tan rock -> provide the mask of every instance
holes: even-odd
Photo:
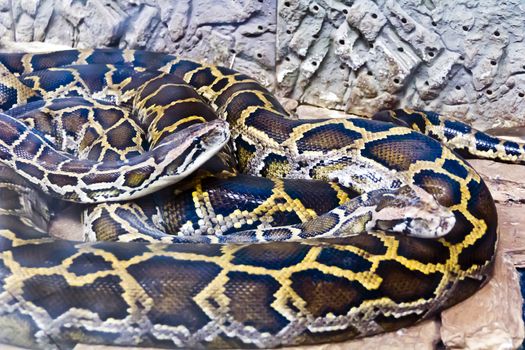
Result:
[[[4,39],[0,39],[0,49],[5,52],[34,52],[32,53],[42,52],[59,51],[64,50],[71,49],[71,47],[65,45],[61,45],[49,43],[39,42],[16,42]]]
[[[351,115],[340,111],[327,109],[308,105],[299,105],[296,110],[296,114],[299,119],[304,119],[327,118],[342,118],[355,117],[355,115]]]
[[[489,187],[493,197],[496,202],[520,202],[525,200],[525,166],[521,165],[503,163],[486,160],[481,160],[473,159],[468,162],[478,171]]]
[[[0,348],[3,350],[28,350],[25,348],[23,348],[15,346],[8,345],[2,344],[0,344]]]
[[[74,350],[157,350],[158,348],[128,347],[113,346],[97,345],[91,345],[79,344],[74,347]]]
[[[517,272],[510,259],[503,254],[499,253],[496,258],[495,273],[487,285],[470,298],[455,306],[442,312],[441,317],[442,322],[441,333],[442,341],[448,349],[516,349],[523,341],[525,334],[521,311],[522,299]]]
[[[82,212],[85,206],[72,204],[60,212],[50,223],[48,229],[51,236],[62,239],[77,241],[84,241],[85,239],[83,232],[84,228],[81,221]]]
[[[430,350],[435,349],[435,345],[440,341],[439,327],[439,322],[435,320],[428,320],[412,327],[371,337],[339,343],[327,344],[312,346],[304,346],[285,348],[292,350],[359,350],[363,349],[386,350]]]
[[[298,106],[298,101],[294,99],[283,97],[279,97],[278,99],[279,101],[286,110],[287,111],[291,114],[293,114],[296,110]]]
[[[511,206],[497,205],[500,230],[500,249],[509,255],[515,266],[525,268],[525,204]]]

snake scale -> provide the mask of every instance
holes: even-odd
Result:
[[[398,329],[430,317],[474,294],[489,278],[497,240],[497,220],[494,202],[481,177],[457,154],[463,152],[475,156],[513,162],[525,161],[523,145],[493,137],[435,113],[406,110],[382,111],[372,118],[294,120],[265,88],[249,77],[227,68],[199,63],[160,53],[110,49],[94,49],[35,54],[0,54],[0,160],[4,165],[0,170],[0,342],[32,348],[71,348],[78,343],[192,348],[272,347],[341,341]],[[47,230],[55,212],[63,210],[65,201],[81,203],[86,242],[66,241],[51,237]]]

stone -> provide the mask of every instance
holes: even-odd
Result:
[[[40,0],[18,0],[20,1],[20,5],[23,11],[34,18],[37,13],[37,10],[40,4]]]
[[[422,99],[431,103],[437,102],[436,98],[440,95],[441,91],[445,89],[448,93],[446,97],[448,104],[460,104],[468,102],[466,101],[461,101],[459,96],[465,96],[465,88],[469,88],[466,82],[459,83],[454,87],[449,87],[448,85],[449,75],[453,74],[453,70],[458,61],[460,55],[458,53],[446,51],[436,59],[432,65],[423,67],[422,69],[426,73],[421,77],[416,77],[414,81],[418,92],[414,91],[414,97]],[[407,94],[407,101],[402,101],[402,104],[407,105],[412,105],[416,103],[411,100],[412,96]],[[458,85],[462,89],[456,89]]]
[[[295,114],[296,110],[298,106],[298,102],[296,100],[282,97],[284,98],[279,98],[279,101],[286,111],[292,115]]]
[[[78,344],[72,349],[75,350],[158,350],[158,348],[138,347],[126,347],[112,346],[96,345],[92,345]],[[18,349],[14,349],[12,350],[16,350]],[[7,349],[10,350],[12,349]]]
[[[107,6],[104,1],[98,0],[90,0],[86,5],[79,9],[78,13],[82,13],[84,19],[78,22],[76,26],[79,30],[77,47],[84,48],[107,46],[111,46],[120,39],[124,42],[126,39],[124,29],[133,30],[137,27],[145,29],[143,21],[146,21],[149,11],[149,7],[145,5],[142,9],[146,15],[142,16],[138,15],[134,12],[131,13],[136,22],[125,23],[128,18],[126,13],[115,4],[112,6]],[[137,34],[136,42],[139,43],[142,37]]]
[[[442,312],[441,317],[441,339],[447,349],[516,349],[521,345],[525,336],[524,326],[521,312],[523,301],[520,290],[518,274],[510,259],[503,254],[497,254],[495,265],[495,274],[488,284],[471,297],[459,304]]]
[[[0,40],[0,49],[6,52],[26,52],[24,51],[33,52],[42,52],[57,51],[70,49],[72,47],[63,45],[58,45],[50,43],[34,42],[29,43],[21,42],[15,42],[8,40]]]
[[[430,62],[445,48],[438,34],[425,28],[424,26],[420,24],[405,11],[399,3],[393,0],[387,0],[385,4],[385,9],[389,11],[390,15],[388,18],[392,26],[400,37],[405,41],[410,44],[411,47],[424,62]]]
[[[474,168],[479,172],[484,180],[487,184],[492,194],[495,201],[504,205],[509,205],[523,203],[525,200],[525,167],[522,165],[508,164],[486,160],[471,159],[469,161]]]
[[[46,35],[43,42],[48,43],[59,45],[65,45],[70,47],[70,48],[74,46],[75,42],[73,36],[75,32],[75,28],[65,17],[59,17],[51,21],[46,31]]]
[[[300,57],[305,57],[310,47],[315,41],[317,33],[320,31],[324,21],[325,13],[324,9],[318,7],[318,5],[312,5],[316,8],[319,8],[319,10],[313,11],[311,16],[306,16],[297,29],[296,33],[291,39],[289,44],[289,48]]]
[[[0,0],[0,12],[10,12],[11,8],[11,1],[9,0]],[[0,21],[0,23],[7,24],[3,21]]]
[[[135,47],[142,48],[146,46],[152,35],[150,28],[154,28],[158,25],[159,19],[158,20],[159,9],[152,6],[144,5],[138,13],[133,21],[132,20],[133,25],[127,27],[122,37],[120,47]]]
[[[0,39],[9,40],[14,41],[15,32],[13,29],[13,17],[12,8],[9,0],[0,0]]]
[[[54,5],[54,0],[43,0],[40,4],[38,10],[35,14],[33,36],[33,40],[38,41],[42,41],[45,37],[47,28],[51,19],[53,13]]]
[[[336,44],[335,47],[335,56],[339,57],[342,63],[341,68],[346,66],[351,68],[352,70],[356,70],[366,62],[368,52],[366,51],[359,50],[359,46],[355,46],[356,42],[359,38],[359,33],[349,27],[347,22],[343,22],[334,32],[334,36]]]
[[[523,11],[521,0],[502,2],[490,0],[478,5],[463,1],[422,2],[414,0],[394,0],[318,1],[319,10],[315,14],[309,11],[308,0],[280,0],[277,19],[277,93],[284,97],[295,98],[301,102],[363,115],[371,115],[379,110],[401,106],[432,110],[460,118],[481,129],[503,126],[508,127],[522,124],[525,117],[525,82],[522,74],[525,68],[519,57],[523,57],[525,46],[523,39],[524,25],[520,15]],[[335,96],[326,97],[327,86],[325,75],[317,72],[332,72],[331,81]],[[301,68],[309,66],[313,60],[318,63],[312,74],[302,74]],[[310,36],[305,35],[304,22],[311,26]],[[372,78],[363,79],[363,74],[369,72]],[[335,74],[340,65],[347,68]],[[320,46],[314,42],[327,41]],[[341,22],[341,16],[345,19],[345,26]]]
[[[301,69],[299,74],[299,78],[302,82],[301,89],[297,89],[292,96],[305,103],[315,105],[314,100],[322,100],[326,106],[334,108],[346,102],[341,97],[340,92],[345,91],[347,87],[343,81],[334,81],[333,77],[339,74],[344,74],[348,68],[339,66],[338,67],[323,65],[319,64],[325,59],[329,59],[336,54],[333,48],[327,52],[326,58],[323,54],[322,48],[326,41],[320,41],[315,44],[319,49],[319,56],[312,56],[313,59],[309,62],[305,62],[301,65]],[[324,89],[318,89],[308,83],[308,78],[315,74],[318,82]],[[296,87],[300,86],[297,83]]]
[[[173,15],[169,16],[168,13],[163,11],[161,14],[161,20],[167,23],[168,32],[170,37],[171,41],[175,42],[181,39],[185,34],[189,19],[190,4],[189,1],[178,1],[172,9]]]
[[[502,205],[498,206],[498,218],[500,227],[504,227],[505,229],[500,236],[500,247],[510,258],[515,266],[521,268],[525,268],[525,234],[523,234],[525,225],[525,204],[514,204],[512,205]]]
[[[50,223],[48,228],[51,236],[62,239],[77,241],[85,241],[86,239],[83,233],[84,229],[81,219],[84,207],[72,203],[68,207],[61,211]]]
[[[386,18],[376,3],[369,0],[358,0],[349,9],[346,19],[349,24],[360,32],[370,42],[374,41],[385,24],[387,23]]]
[[[34,25],[33,27],[34,20],[32,16],[25,12],[20,15],[16,27],[16,36],[17,40],[24,41],[31,41],[33,38],[33,31]]]
[[[299,105],[301,106],[296,107],[296,116],[300,119],[312,119],[335,118],[345,118],[351,116],[345,113],[335,110],[329,110],[324,108],[320,108],[315,106],[303,105]]]

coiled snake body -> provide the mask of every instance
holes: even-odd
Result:
[[[0,342],[35,348],[73,347],[75,343],[110,344],[168,347],[268,347],[338,341],[398,329],[431,316],[473,294],[489,277],[497,239],[497,217],[492,197],[479,175],[455,152],[422,133],[439,139],[450,147],[483,157],[513,161],[525,160],[523,145],[499,140],[432,113],[401,110],[377,113],[374,121],[360,118],[293,121],[270,93],[251,78],[229,69],[201,64],[158,53],[101,49],[40,54],[0,54],[1,72],[0,160],[9,167],[0,167]],[[86,238],[113,240],[84,243],[58,240],[47,235],[53,197],[87,204],[83,214]]]

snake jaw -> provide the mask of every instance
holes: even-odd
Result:
[[[411,237],[424,238],[439,238],[446,235],[451,230],[455,223],[455,218],[451,211],[445,208],[438,214],[443,216],[437,216],[431,212],[425,212],[420,210],[416,213],[406,215],[404,221],[393,227],[392,231],[403,233]],[[414,216],[420,216],[415,218]]]

